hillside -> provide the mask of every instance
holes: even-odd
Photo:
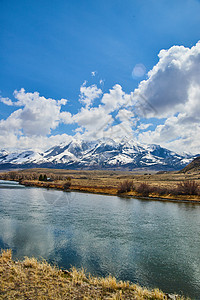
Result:
[[[181,173],[194,173],[196,172],[200,173],[200,156],[197,157],[190,163],[179,172]]]

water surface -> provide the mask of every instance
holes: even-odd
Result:
[[[0,182],[4,187],[0,189],[0,248],[12,248],[14,257],[19,258],[26,256],[43,257],[50,262],[54,262],[63,268],[70,268],[70,266],[83,267],[92,274],[105,276],[111,274],[122,280],[128,280],[151,288],[158,287],[164,291],[182,294],[198,299],[200,294],[200,237],[199,233],[200,223],[200,205],[184,203],[175,203],[121,198],[114,196],[95,195],[82,193],[56,191],[37,188],[9,188],[9,184],[5,187],[5,183]]]

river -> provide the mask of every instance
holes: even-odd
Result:
[[[108,196],[74,192],[67,192],[37,188],[20,187],[17,183],[7,183],[0,180],[0,248],[11,248],[15,259],[31,256],[41,257],[52,263],[56,263],[60,268],[68,268],[72,266],[83,267],[92,274],[104,276],[111,274],[122,280],[128,280],[150,288],[158,287],[166,292],[182,294],[200,300],[200,205],[193,204],[138,200],[133,198],[122,198],[115,196]]]

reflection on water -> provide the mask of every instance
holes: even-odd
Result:
[[[160,287],[163,291],[181,293],[197,298],[200,294],[200,257],[199,253],[200,245],[199,229],[200,223],[200,206],[181,203],[168,203],[130,199],[123,199],[112,196],[95,195],[82,193],[67,193],[60,191],[47,190],[36,188],[26,188],[22,189],[0,189],[0,248],[12,248],[15,257],[32,256],[42,257],[51,262],[56,262],[61,268],[68,268],[72,265],[85,268],[94,275],[106,275],[110,273],[119,279],[133,281],[149,287]]]
[[[9,189],[16,188],[14,189],[19,188],[24,188],[24,186],[19,184],[18,182],[14,181],[12,181],[0,180],[0,188],[4,188],[5,190],[5,188]]]

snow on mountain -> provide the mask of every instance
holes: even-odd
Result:
[[[44,167],[67,168],[80,169],[78,168],[95,169],[121,169],[125,168],[131,170],[135,168],[163,169],[168,170],[174,170],[181,169],[194,159],[194,156],[185,153],[181,155],[157,145],[153,145],[141,144],[132,140],[125,139],[117,142],[111,139],[104,138],[96,141],[73,140],[68,143],[63,143],[52,148],[42,153],[31,151],[24,151],[20,152],[18,151],[10,153],[4,149],[0,151],[0,168],[11,167]]]
[[[16,165],[28,163],[31,161],[37,161],[44,155],[33,151],[28,151],[18,152],[20,151],[9,153],[8,151],[4,151],[3,154],[1,150],[0,153],[0,164],[7,164],[5,163],[18,164]]]

